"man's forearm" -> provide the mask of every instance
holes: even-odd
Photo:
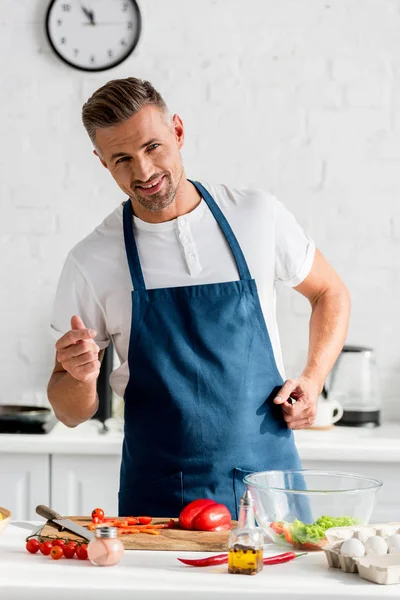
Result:
[[[98,406],[98,399],[96,389],[96,380],[88,383],[82,382],[75,379],[66,371],[54,371],[49,382],[47,390],[49,400],[58,419],[63,423],[69,427],[74,427],[91,418],[97,410]]]
[[[317,299],[312,305],[312,313],[310,321],[309,347],[307,364],[302,374],[305,378],[312,379],[317,385],[320,393],[327,376],[334,364],[344,344],[347,335],[351,301],[349,293],[345,285],[341,286],[332,290],[328,290]]]

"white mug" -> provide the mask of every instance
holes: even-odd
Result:
[[[323,399],[319,399],[317,403],[317,411],[316,416],[314,422],[311,427],[329,427],[341,419],[343,415],[343,408],[341,404],[336,400]]]

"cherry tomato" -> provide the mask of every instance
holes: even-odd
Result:
[[[97,524],[95,525],[102,523],[102,520],[98,517],[96,516],[92,518],[92,524]]]
[[[87,548],[87,544],[82,544],[76,548],[76,554],[78,558],[79,559],[84,560],[88,558]]]
[[[62,547],[65,545],[65,540],[60,539],[56,539],[52,541],[52,546],[55,547],[57,546]]]
[[[52,543],[49,541],[45,541],[40,544],[40,552],[44,555],[49,555],[53,546],[52,547]]]
[[[213,500],[209,499],[198,499],[188,504],[181,512],[179,518],[179,524],[181,528],[188,529],[193,529],[192,523],[194,519],[204,508],[208,506],[214,505],[217,503]]]
[[[126,519],[128,527],[129,526],[132,526],[138,524],[140,517],[139,519],[135,517],[129,517]],[[151,517],[149,522],[150,523],[151,521]]]
[[[50,555],[52,559],[57,560],[61,559],[63,556],[63,548],[59,546],[53,546],[51,550]]]
[[[69,541],[68,544],[68,546],[73,547],[76,549],[76,548],[78,545],[78,543],[74,541]]]
[[[74,557],[75,553],[76,550],[74,546],[71,546],[69,543],[62,548],[64,557],[70,559]]]
[[[147,525],[151,523],[152,519],[152,517],[143,516],[139,516],[138,519],[139,519],[139,523],[143,525]]]
[[[206,507],[193,519],[192,524],[193,529],[204,531],[220,531],[230,529],[231,523],[231,514],[225,505],[221,504],[214,504]]]
[[[26,550],[31,553],[33,554],[37,553],[40,547],[40,542],[35,538],[30,538],[26,544]]]
[[[92,518],[97,517],[101,520],[103,520],[105,515],[104,516],[104,511],[100,508],[95,508],[92,512],[91,514]]]

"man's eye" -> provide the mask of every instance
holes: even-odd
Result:
[[[124,161],[129,160],[129,157],[127,156],[126,156],[119,158],[116,162],[116,164],[118,164],[122,162],[126,162]]]
[[[146,149],[149,151],[156,149],[159,145],[160,144],[156,143],[151,145]]]

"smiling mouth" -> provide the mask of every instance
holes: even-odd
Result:
[[[164,179],[164,176],[161,176],[161,177],[147,185],[137,185],[136,188],[147,193],[151,191],[152,192],[158,191]]]

